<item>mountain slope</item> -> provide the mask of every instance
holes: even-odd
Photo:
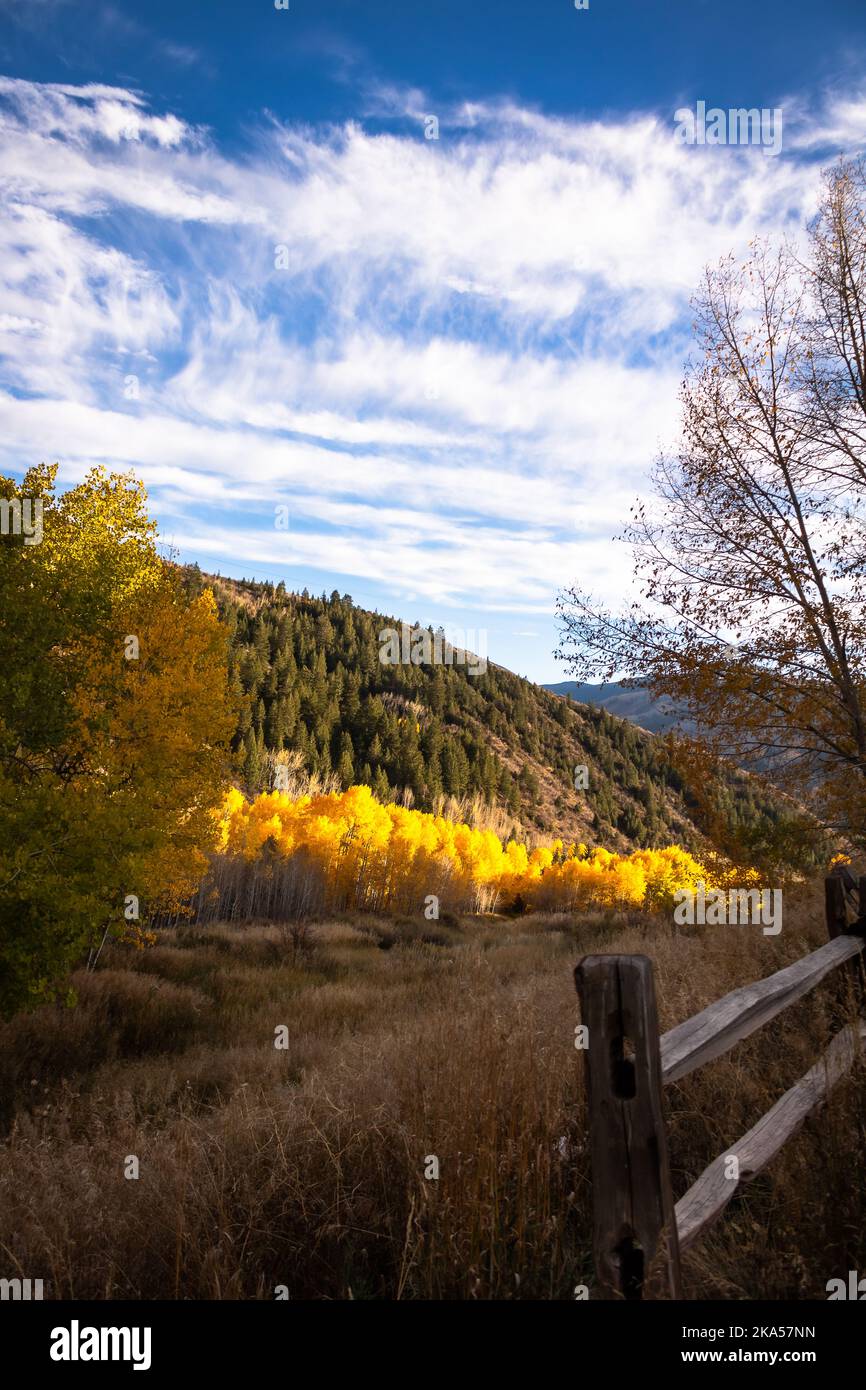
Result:
[[[681,726],[676,706],[670,701],[653,699],[645,686],[626,687],[618,683],[591,684],[572,681],[565,681],[544,686],[547,691],[563,697],[570,697],[573,701],[602,708],[653,733],[666,732]],[[692,727],[686,720],[681,727],[687,729]]]
[[[606,711],[569,702],[492,663],[478,676],[459,664],[385,665],[380,659],[380,632],[399,622],[354,606],[349,596],[314,597],[287,593],[284,587],[203,575],[193,566],[184,572],[191,591],[211,586],[231,635],[231,666],[241,712],[234,741],[239,780],[250,794],[271,786],[274,751],[293,749],[309,773],[370,785],[380,799],[403,798],[423,810],[441,810],[449,797],[459,800],[444,809],[494,826],[501,835],[585,840],[615,849],[677,842],[688,848],[701,846],[696,805],[658,739]],[[753,780],[734,776],[722,795],[733,824],[748,824],[775,811]],[[587,768],[587,789],[575,789],[575,768]]]

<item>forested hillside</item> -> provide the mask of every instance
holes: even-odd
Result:
[[[619,683],[582,683],[575,681],[564,681],[544,686],[546,690],[561,697],[570,696],[575,703],[600,707],[653,733],[663,733],[678,727],[689,729],[695,727],[682,714],[671,701],[653,699],[646,686],[640,685],[625,686]]]
[[[344,788],[356,782],[370,785],[379,799],[402,798],[421,809],[436,810],[449,797],[499,810],[499,824],[506,834],[577,837],[612,848],[676,843],[697,847],[701,842],[699,809],[662,742],[605,711],[572,704],[490,662],[484,675],[471,675],[463,665],[381,664],[379,633],[397,621],[356,607],[348,595],[291,595],[283,587],[203,575],[194,567],[185,572],[192,591],[212,585],[221,615],[232,633],[231,668],[240,714],[234,741],[239,781],[250,794],[268,788],[273,776],[273,751],[296,749],[308,772],[335,776]],[[778,808],[753,780],[733,775],[716,797],[730,825],[742,827],[778,819]],[[587,767],[587,789],[575,789],[575,767]]]

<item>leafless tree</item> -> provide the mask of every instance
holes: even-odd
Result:
[[[621,615],[604,611],[579,587],[560,595],[561,656],[580,679],[631,678],[646,681],[655,696],[670,696],[696,724],[706,745],[745,764],[758,763],[801,794],[807,790],[828,823],[861,835],[866,822],[866,724],[863,486],[866,476],[866,186],[862,164],[842,163],[829,172],[818,217],[811,226],[808,263],[790,247],[754,243],[744,262],[729,257],[706,275],[694,303],[699,357],[689,367],[682,388],[682,438],[677,451],[658,460],[652,475],[651,502],[636,504],[623,538],[632,546],[642,599]]]

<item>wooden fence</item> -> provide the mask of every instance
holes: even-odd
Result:
[[[838,868],[825,881],[829,943],[770,976],[735,990],[659,1038],[652,964],[648,957],[633,955],[588,955],[575,968],[575,979],[590,1043],[585,1052],[593,1191],[593,1254],[600,1297],[632,1299],[682,1297],[680,1255],[718,1218],[741,1184],[760,1174],[848,1070],[866,1038],[866,1019],[839,1031],[818,1061],[750,1130],[713,1161],[675,1205],[672,1193],[662,1101],[663,1088],[722,1055],[806,994],[838,966],[860,957],[866,946],[866,876],[857,883],[846,869]],[[859,892],[851,924],[847,912]]]

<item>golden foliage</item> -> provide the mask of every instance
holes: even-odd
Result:
[[[329,906],[378,909],[421,909],[428,895],[436,895],[443,906],[481,911],[520,899],[526,906],[551,911],[595,907],[636,907],[656,909],[670,906],[677,889],[724,886],[724,873],[705,867],[685,850],[675,846],[623,855],[562,841],[532,849],[511,839],[505,844],[494,832],[378,800],[363,784],[339,793],[291,797],[279,792],[265,793],[250,801],[235,788],[225,797],[222,820],[222,847],[225,853],[255,859],[267,848],[287,857],[302,852],[324,872]]]
[[[0,546],[0,880],[0,1015],[50,996],[69,968],[110,934],[146,944],[149,934],[137,925],[139,902],[143,921],[165,902],[181,904],[196,889],[217,831],[213,809],[227,787],[228,741],[235,722],[227,676],[227,636],[209,592],[190,600],[176,570],[160,557],[144,490],[132,477],[92,470],[81,484],[54,497],[55,468],[30,469],[19,491],[42,504],[43,538],[31,547],[6,536]],[[0,495],[15,499],[17,484],[0,477]]]

